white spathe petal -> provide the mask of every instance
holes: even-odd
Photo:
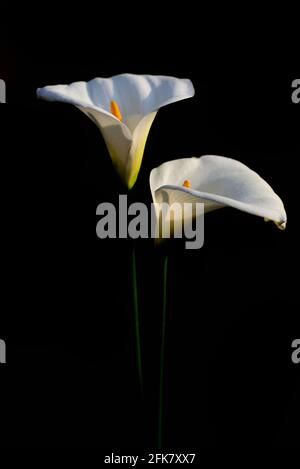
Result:
[[[204,208],[206,212],[227,206],[239,209],[245,212],[273,220],[281,229],[285,228],[287,218],[283,203],[267,182],[262,179],[259,175],[242,163],[234,159],[212,155],[206,155],[199,158],[189,158],[170,161],[152,170],[150,177],[150,186],[154,202],[159,203],[163,201],[170,203],[199,202],[204,203]],[[183,187],[183,183],[187,178],[190,182],[190,188]]]
[[[128,177],[127,174],[130,169],[128,159],[133,143],[133,138],[128,128],[124,125],[120,125],[120,121],[107,114],[105,114],[97,110],[86,108],[78,108],[83,112],[95,123],[101,132],[109,152],[111,159],[116,170],[126,186]]]
[[[140,122],[132,134],[126,126],[120,126],[119,122],[107,115],[93,109],[80,108],[97,126],[100,130],[104,139],[116,170],[127,187],[131,189],[136,181],[140,168],[146,142],[151,126],[156,115],[156,111],[145,116]]]
[[[37,90],[37,97],[51,101],[59,101],[75,105],[95,123],[102,133],[114,165],[117,171],[127,186],[131,188],[135,182],[140,168],[146,141],[150,128],[157,111],[161,107],[174,102],[194,96],[194,89],[190,80],[172,77],[145,75],[122,74],[109,78],[96,78],[88,82],[77,82],[67,85],[46,86]],[[111,101],[116,101],[122,117],[122,122],[111,112]]]
[[[55,85],[37,89],[37,97],[51,101],[59,101],[73,104],[81,108],[87,108],[97,110],[106,114],[110,114],[114,119],[118,120],[110,111],[110,107],[111,101],[115,101],[118,105],[123,118],[123,122],[132,132],[144,116],[155,111],[168,104],[194,96],[195,91],[192,82],[187,79],[181,79],[173,77],[146,75],[122,74],[109,78],[96,78],[87,82],[75,82],[69,85]]]
[[[128,157],[125,177],[126,179],[126,184],[129,189],[131,189],[135,183],[141,166],[145,146],[146,142],[151,126],[156,115],[156,110],[143,117],[133,132],[132,143]]]

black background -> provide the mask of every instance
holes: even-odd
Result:
[[[165,392],[164,447],[174,450],[198,452],[206,448],[237,448],[243,446],[271,449],[297,447],[299,420],[299,366],[291,362],[291,343],[299,334],[298,267],[298,177],[300,105],[291,103],[291,81],[300,77],[299,62],[293,37],[283,33],[285,21],[273,25],[266,19],[233,20],[234,29],[222,18],[188,15],[175,18],[154,10],[153,20],[140,10],[141,22],[120,12],[107,14],[101,9],[74,23],[46,11],[30,25],[26,22],[1,39],[1,78],[7,82],[7,104],[0,108],[2,148],[1,152],[3,263],[0,337],[7,342],[7,364],[1,366],[3,447],[94,448],[116,452],[134,447],[140,451],[157,448],[157,397],[162,295],[162,262],[164,251],[155,249],[150,240],[136,242],[145,381],[145,394],[140,398],[135,359],[130,274],[131,240],[97,240],[95,208],[102,201],[116,202],[123,191],[114,172],[104,143],[97,127],[73,106],[36,101],[35,88],[125,72],[173,75],[192,79],[196,92],[195,97],[160,109],[151,129],[139,178],[129,199],[151,202],[148,179],[150,170],[165,161],[179,157],[198,156],[209,153],[232,157],[244,162],[266,179],[283,200],[289,217],[285,233],[255,217],[229,209],[220,210],[205,217],[205,246],[199,251],[185,251],[180,243],[169,247],[168,311]],[[289,20],[289,33],[296,26]]]

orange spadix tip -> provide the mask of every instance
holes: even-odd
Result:
[[[185,187],[190,188],[191,186],[191,184],[189,180],[187,178],[183,183],[183,187]]]
[[[112,100],[110,103],[110,111],[115,117],[121,121],[122,121],[122,115],[120,111],[119,107],[116,101]]]

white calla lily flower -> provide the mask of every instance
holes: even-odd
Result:
[[[255,172],[239,161],[227,157],[212,155],[206,155],[199,158],[189,158],[179,159],[167,162],[152,170],[150,176],[150,186],[155,207],[158,228],[158,222],[161,212],[161,204],[166,202],[170,206],[177,203],[182,206],[186,203],[204,203],[204,213],[224,207],[232,207],[250,214],[262,217],[266,220],[274,221],[280,229],[285,229],[287,218],[283,203],[279,197],[273,190],[270,185]],[[184,217],[184,211],[172,212],[174,222],[181,221],[176,219],[176,213]],[[170,223],[167,213],[159,223]]]
[[[105,141],[113,163],[121,178],[128,188],[132,188],[137,178],[140,168],[147,138],[149,131],[158,109],[168,104],[194,96],[194,88],[190,80],[164,76],[122,74],[107,78],[96,78],[87,82],[77,82],[67,85],[46,86],[37,90],[37,97],[51,101],[59,101],[75,105],[91,119],[99,128]]]

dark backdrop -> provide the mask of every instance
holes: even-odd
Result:
[[[90,27],[82,18],[84,28],[54,19],[48,27],[40,19],[31,28],[26,24],[1,43],[1,77],[7,81],[7,104],[0,107],[2,148],[1,155],[3,237],[1,337],[7,342],[7,364],[1,366],[1,401],[4,405],[3,447],[93,447],[116,452],[130,448],[145,450],[156,447],[157,395],[162,296],[162,259],[165,251],[155,249],[150,240],[136,242],[145,382],[145,394],[140,398],[135,361],[130,274],[131,241],[121,240],[100,241],[95,234],[95,208],[102,201],[116,201],[119,193],[124,193],[112,168],[107,151],[97,127],[73,106],[36,101],[35,88],[125,72],[173,75],[192,79],[196,90],[196,97],[160,109],[151,129],[138,181],[129,198],[151,202],[148,179],[150,170],[168,159],[213,153],[240,159],[266,179],[283,199],[289,218],[285,233],[255,217],[229,209],[220,210],[205,217],[205,246],[199,251],[185,251],[180,243],[169,247],[169,267],[164,439],[166,448],[200,453],[206,448],[275,448],[296,446],[299,417],[299,366],[291,362],[291,341],[299,336],[298,266],[298,175],[300,106],[291,102],[291,82],[300,75],[299,63],[288,38],[284,41],[263,27],[258,39],[256,23],[245,31],[243,21],[234,32],[225,26],[217,36],[218,25],[213,17],[208,28],[204,18],[193,21],[191,15],[168,22],[157,13],[153,24],[126,21],[121,14],[104,18],[94,13]]]

